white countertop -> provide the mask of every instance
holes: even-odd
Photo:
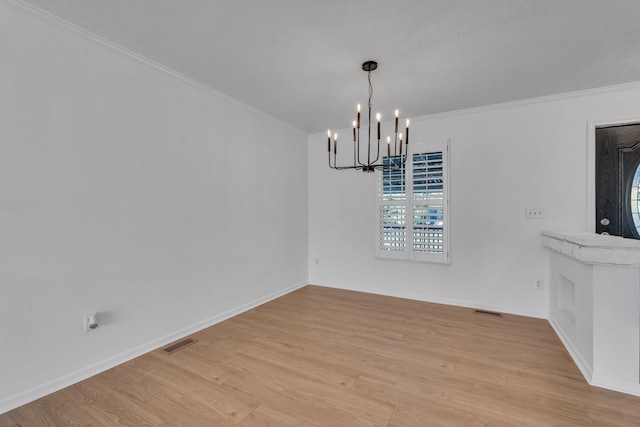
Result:
[[[567,231],[542,231],[541,236],[542,244],[550,249],[585,263],[592,264],[633,266],[640,266],[640,240],[630,239],[614,236],[605,236],[598,234],[585,232]]]

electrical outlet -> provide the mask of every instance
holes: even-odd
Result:
[[[83,317],[83,329],[85,333],[95,330],[98,327],[96,318],[97,314],[98,313],[93,313],[85,314]]]
[[[543,219],[544,217],[544,210],[541,208],[526,208],[525,211],[525,218],[528,219]]]
[[[543,290],[544,288],[544,281],[541,279],[537,279],[535,283],[535,289],[538,290]]]

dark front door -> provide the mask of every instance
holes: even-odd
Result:
[[[596,129],[596,232],[631,238],[640,239],[640,124],[634,124]]]

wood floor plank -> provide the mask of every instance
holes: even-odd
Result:
[[[497,317],[462,308],[315,286],[308,286],[187,337],[197,342],[171,354],[160,349],[0,416],[0,426],[201,426],[284,427],[358,426],[375,427],[442,426],[640,426],[640,398],[588,386],[547,321],[505,314]]]
[[[313,425],[309,424],[287,414],[274,410],[266,405],[262,404],[251,414],[239,424],[242,427],[313,427]]]

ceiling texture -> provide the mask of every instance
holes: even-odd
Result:
[[[389,121],[395,108],[400,108],[402,117],[412,117],[619,84],[640,81],[640,1],[636,0],[22,0],[260,110],[296,128],[312,133],[332,128],[349,128],[358,102],[366,106],[368,92],[367,75],[360,67],[365,60],[376,60],[380,66],[372,74],[374,90],[373,109]]]

